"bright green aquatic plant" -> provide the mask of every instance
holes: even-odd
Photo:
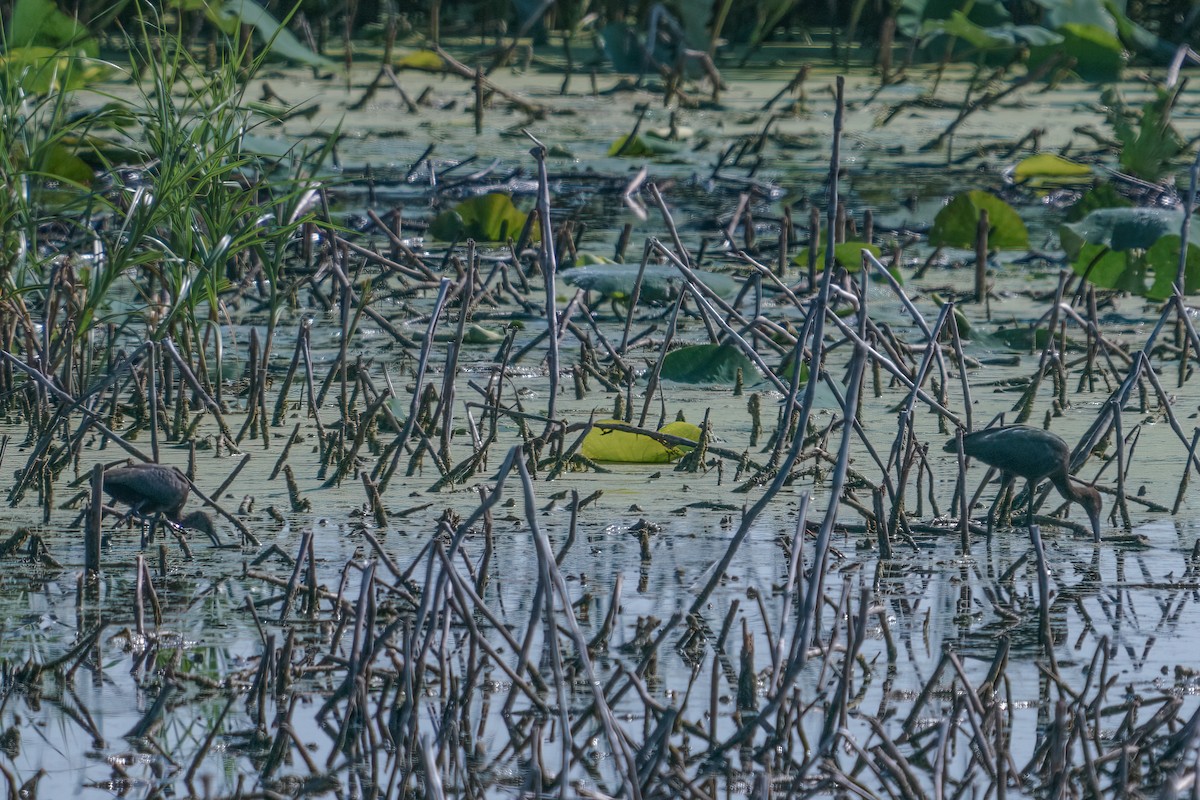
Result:
[[[1005,201],[988,192],[981,190],[971,190],[957,195],[936,215],[929,237],[932,244],[939,247],[972,248],[975,243],[979,218],[982,211],[988,211],[989,225],[988,247],[993,250],[1004,249],[1023,249],[1029,246],[1028,233],[1025,225],[1016,211]]]
[[[757,382],[758,372],[754,365],[737,346],[725,344],[701,344],[685,346],[668,352],[662,362],[661,379],[690,384],[721,384],[734,385],[739,379],[749,384]]]
[[[580,449],[581,454],[594,461],[625,463],[668,463],[679,458],[693,448],[680,444],[670,444],[646,434],[628,430],[606,428],[597,426],[616,426],[629,427],[627,423],[617,420],[600,420],[585,437]],[[677,421],[664,426],[657,432],[699,443],[701,436],[700,427],[690,423]]]
[[[1060,239],[1075,271],[1097,286],[1125,291],[1155,300],[1161,300],[1170,296],[1179,270],[1181,240],[1179,234],[1183,220],[1183,212],[1172,209],[1137,208],[1101,208],[1091,212],[1081,220],[1060,225]],[[1184,265],[1184,293],[1190,293],[1200,289],[1200,248],[1190,242]]]
[[[510,238],[514,239],[522,232],[529,214],[518,209],[507,194],[495,192],[464,200],[451,209],[441,213],[430,223],[429,232],[433,238],[444,241],[471,239],[484,242],[502,242]]]

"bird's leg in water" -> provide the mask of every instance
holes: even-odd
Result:
[[[1034,513],[1035,495],[1034,493],[1035,487],[1032,480],[1027,480],[1026,490],[1028,507],[1027,516],[1027,526],[1032,530],[1034,519]]]
[[[141,549],[145,550],[148,544],[153,543],[157,529],[161,525],[162,517],[161,512],[157,513],[152,517],[148,518],[139,512],[139,516],[142,521],[142,530]],[[147,531],[147,521],[149,526]]]
[[[1014,478],[1006,473],[1002,473],[1001,485],[989,511],[987,523],[987,535],[990,540],[993,533],[997,516],[1002,513],[1006,496],[1014,482]]]
[[[1013,507],[1017,496],[1015,490],[1015,478],[1011,478],[1005,485],[1002,492],[998,510],[998,522],[1002,525],[1012,527],[1013,523]]]

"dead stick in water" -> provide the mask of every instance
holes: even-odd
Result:
[[[101,534],[103,515],[103,498],[104,464],[95,464],[92,469],[91,488],[91,502],[85,532],[84,542],[85,548],[85,570],[88,574],[93,575],[99,572],[101,567]]]

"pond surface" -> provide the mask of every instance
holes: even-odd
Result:
[[[799,585],[788,583],[799,506],[817,526],[829,505],[853,350],[838,329],[826,328],[828,382],[817,391],[809,429],[825,433],[761,512],[697,614],[687,616],[764,487],[735,492],[755,472],[722,455],[687,473],[669,464],[608,464],[547,478],[543,464],[527,497],[514,469],[488,519],[471,524],[448,565],[429,555],[431,539],[444,546],[490,491],[509,450],[542,428],[550,390],[542,343],[497,377],[497,343],[462,346],[453,383],[445,383],[446,343],[432,346],[425,383],[453,390],[451,464],[467,461],[493,391],[505,408],[485,465],[460,484],[434,490],[440,474],[431,454],[392,478],[382,498],[387,524],[375,521],[358,475],[330,488],[304,380],[291,384],[287,415],[263,442],[242,442],[250,461],[219,500],[260,542],[223,550],[193,536],[190,558],[167,536],[164,576],[156,543],[144,553],[163,617],[138,629],[134,613],[141,548],[137,531],[113,531],[96,581],[87,581],[73,480],[124,454],[93,432],[77,465],[57,481],[48,523],[34,493],[0,513],[6,532],[27,527],[44,541],[57,566],[8,552],[0,577],[6,695],[0,726],[20,735],[6,767],[23,783],[42,769],[42,797],[159,796],[186,791],[189,771],[196,796],[400,796],[400,787],[434,796],[428,763],[439,765],[443,792],[503,797],[560,792],[542,781],[571,759],[569,797],[620,793],[622,758],[593,716],[564,753],[559,711],[582,716],[605,685],[613,721],[657,793],[764,796],[764,787],[813,795],[899,793],[903,775],[919,776],[919,792],[984,794],[1002,760],[1012,794],[1048,794],[1052,768],[1097,772],[1106,790],[1131,780],[1098,751],[1154,749],[1125,766],[1157,785],[1183,778],[1187,758],[1155,760],[1196,710],[1198,503],[1188,489],[1175,515],[1135,500],[1173,507],[1188,456],[1152,389],[1123,406],[1130,529],[1105,516],[1103,544],[1066,527],[1041,524],[1052,602],[1042,617],[1035,555],[1023,526],[974,536],[965,554],[955,524],[956,456],[941,449],[951,430],[919,402],[911,423],[917,447],[928,445],[927,469],[903,485],[912,539],[893,534],[891,558],[882,559],[868,514],[883,473],[857,434],[849,443],[851,475],[830,544],[812,646],[778,713],[773,752],[738,746],[707,759],[776,694],[796,631],[816,530],[805,536]],[[362,66],[346,84],[291,71],[266,78],[291,104],[320,104],[315,118],[255,129],[252,140],[289,148],[339,124],[338,166],[329,176],[335,217],[352,226],[402,205],[406,238],[448,204],[494,183],[528,208],[538,182],[522,129],[571,153],[550,158],[554,220],[586,225],[579,250],[610,256],[624,224],[632,224],[631,262],[646,238],[671,236],[646,192],[622,202],[624,183],[646,166],[693,256],[708,238],[704,269],[733,268],[719,234],[752,181],[759,240],[775,241],[780,198],[824,204],[833,72],[812,70],[802,113],[777,118],[752,180],[748,160],[712,176],[718,152],[765,127],[764,105],[794,74],[792,69],[727,74],[719,108],[678,111],[676,123],[696,131],[671,158],[617,158],[606,155],[646,103],[645,127],[669,124],[659,94],[592,94],[583,74],[560,96],[561,74],[496,72],[494,81],[556,111],[536,121],[496,104],[475,136],[467,82],[402,72],[410,97],[431,86],[433,107],[408,115],[387,85],[362,110],[349,109],[375,74]],[[1021,157],[956,158],[1043,126],[1042,149],[1080,154],[1095,145],[1071,129],[1105,124],[1089,86],[1027,93],[962,125],[952,151],[920,152],[956,112],[916,107],[879,126],[888,109],[929,85],[915,81],[878,91],[875,77],[849,75],[841,192],[853,216],[872,208],[878,242],[926,229],[950,193],[1003,186],[1002,170]],[[1034,322],[1051,308],[1060,265],[1053,233],[1060,214],[1045,197],[1007,188],[1045,259],[1002,255],[988,309],[961,303],[974,331],[965,344],[974,428],[1002,413],[1011,421],[1042,351],[1007,345],[995,331]],[[649,405],[648,429],[677,418],[711,421],[712,445],[765,465],[784,394],[747,376],[745,389],[665,383]],[[1085,333],[1069,326],[1062,393],[1048,376],[1032,399],[1030,422],[1078,443],[1126,375],[1101,358],[1088,385]],[[376,385],[396,388],[388,407],[402,424],[409,412],[417,354],[365,317],[346,348]],[[282,314],[270,365],[272,407],[303,319],[309,320],[317,386],[340,357],[342,317],[308,298]],[[553,572],[536,549],[532,521],[558,552],[572,533],[572,495],[599,497],[576,511],[575,538],[558,566],[583,636],[596,636],[621,586],[612,632],[592,649],[593,677],[580,665],[561,597],[554,601],[556,645],[536,605]],[[867,367],[858,417],[865,437],[887,461],[908,389]],[[555,417],[576,424],[612,416],[617,394],[591,379],[577,397],[569,368],[581,361],[579,341],[566,334]],[[952,252],[904,290],[931,325],[944,297],[970,292],[972,255]],[[376,293],[373,308],[414,339],[423,333],[437,293],[390,277]],[[460,579],[480,587],[487,610],[531,653],[549,708],[539,713],[495,659],[518,665],[511,641],[452,589]],[[1103,336],[1133,352],[1142,347],[1160,314],[1159,305],[1120,295],[1101,305]],[[926,339],[892,288],[867,283],[868,317],[920,356]],[[627,356],[640,375],[631,397],[636,425],[671,306],[639,308],[634,330],[656,326]],[[1198,381],[1168,352],[1152,359],[1187,439],[1200,405]],[[547,321],[514,302],[477,305],[471,321],[500,333],[517,320],[513,353],[536,341]],[[221,484],[237,462],[206,417],[197,433],[196,482],[207,493]],[[251,328],[266,336],[266,313],[243,301],[222,324],[233,377],[239,377]],[[25,420],[9,415],[3,467],[21,469],[34,446]],[[800,331],[804,311],[778,293],[763,293],[761,316]],[[621,342],[626,307],[594,302],[595,331]],[[441,192],[430,175],[474,156],[456,175],[497,164],[489,175]],[[708,328],[689,305],[675,327],[675,343],[709,342]],[[285,459],[310,510],[299,510],[275,465],[294,425],[300,430]],[[947,357],[943,403],[966,418],[958,367]],[[1115,489],[1118,464],[1093,457],[1078,475]],[[286,588],[305,532],[315,543],[296,596]],[[381,428],[358,462],[369,473],[397,431]],[[224,392],[229,427],[240,430],[247,410],[232,380]],[[322,429],[340,425],[338,380],[318,413]],[[920,243],[907,248],[899,271],[908,279],[932,251]],[[1180,107],[1176,121],[1185,139],[1199,132],[1195,107]],[[438,264],[446,245],[413,237],[406,242]],[[164,440],[162,461],[185,467],[187,446]],[[760,399],[764,432],[753,447],[750,396]],[[364,658],[374,666],[344,695],[342,680]],[[17,674],[26,662],[56,667],[36,682]],[[261,688],[287,657],[291,684]],[[1060,742],[1078,710],[1094,727]],[[562,272],[556,291],[560,312],[576,293]],[[307,608],[308,575],[330,594]],[[938,95],[962,96],[962,75],[949,76]],[[985,518],[996,484],[984,488],[974,517]],[[651,660],[645,644],[674,622]],[[968,491],[975,492],[986,468],[968,470]],[[836,743],[812,759],[832,724]],[[555,691],[555,668],[567,665],[567,685]],[[772,368],[783,359],[757,334]],[[237,541],[236,528],[218,520],[223,540]],[[388,247],[378,230],[355,240]],[[457,323],[457,306],[442,316],[443,331]],[[431,143],[434,155],[403,180]],[[431,748],[427,763],[406,742]],[[1162,728],[1146,721],[1169,708]],[[1124,86],[1130,103],[1147,90]]]

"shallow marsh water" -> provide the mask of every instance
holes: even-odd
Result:
[[[11,766],[20,777],[45,769],[43,797],[121,795],[145,798],[179,783],[184,770],[227,702],[221,694],[177,706],[157,736],[163,755],[134,752],[122,739],[158,697],[157,662],[141,664],[130,608],[138,549],[137,533],[115,532],[93,598],[78,592],[83,552],[73,510],[55,510],[48,526],[29,499],[0,513],[5,529],[31,526],[46,540],[62,569],[10,562],[1,574],[4,664],[57,659],[102,616],[107,623],[91,664],[39,697],[9,695],[3,724],[20,729],[22,746]],[[881,719],[895,734],[947,647],[962,656],[966,680],[976,685],[986,676],[1002,632],[1012,643],[1004,681],[1016,767],[1032,757],[1059,693],[1046,677],[1037,628],[1038,591],[1032,561],[1002,578],[1030,549],[1025,530],[1002,530],[964,555],[949,521],[944,534],[921,534],[882,563],[865,533],[840,531],[828,567],[827,592],[855,600],[825,612],[822,625],[837,628],[864,588],[887,629],[873,617],[862,651],[848,727],[863,742],[873,737],[859,710]],[[736,463],[680,474],[669,465],[607,465],[608,473],[567,473],[550,483],[535,481],[539,522],[557,548],[566,540],[571,514],[568,492],[604,494],[580,512],[578,538],[562,563],[586,631],[598,629],[618,575],[625,581],[618,624],[597,664],[604,680],[618,664],[629,670],[637,620],[685,612],[725,551],[743,507],[760,493],[734,494]],[[1133,509],[1133,532],[1146,538],[1144,548],[1124,549],[1044,528],[1055,603],[1050,615],[1059,676],[1075,692],[1088,685],[1093,655],[1103,645],[1112,659],[1107,675],[1133,696],[1183,698],[1182,720],[1196,709],[1197,582],[1191,557],[1200,532],[1196,491],[1190,491],[1177,517]],[[370,529],[401,568],[417,558],[447,507],[465,516],[520,432],[508,423],[486,469],[463,486],[431,493],[435,468],[394,481],[384,499],[392,522],[374,531],[357,479],[322,489],[312,421],[295,408],[265,449],[257,441],[243,446],[253,457],[223,501],[231,510],[250,494],[255,508],[242,519],[262,541],[294,556],[302,530],[315,534],[318,582],[347,598],[357,598],[360,567],[373,555],[360,531]],[[520,118],[490,111],[478,140],[462,106],[470,88],[454,79],[401,77],[412,90],[428,82],[460,107],[401,119],[387,89],[362,112],[349,112],[341,82],[316,82],[289,71],[277,87],[292,103],[321,102],[324,119],[342,121],[340,211],[360,214],[368,192],[356,169],[372,164],[380,210],[404,202],[406,219],[425,218],[428,191],[385,179],[405,172],[432,139],[443,165],[472,155],[532,174],[527,139],[496,136]],[[736,620],[754,642],[756,672],[770,667],[796,509],[807,490],[817,520],[829,502],[827,484],[809,477],[787,487],[757,522],[701,616],[711,639],[700,660],[676,649],[677,632],[659,651],[657,679],[646,682],[656,698],[707,729],[707,702],[688,701],[689,686],[709,687],[713,669],[721,671],[719,735],[732,733],[737,647],[714,658],[710,642],[736,601]],[[164,612],[156,658],[180,658],[188,670],[216,680],[252,674],[263,649],[258,626],[244,606],[282,591],[248,573],[257,569],[287,579],[292,567],[276,557],[251,566],[261,549],[216,550],[195,539],[188,561],[170,541],[170,574],[154,580]],[[851,76],[845,159],[851,207],[872,206],[881,224],[927,226],[945,193],[1000,182],[995,169],[977,176],[978,162],[954,170],[916,148],[946,125],[948,115],[922,110],[873,128],[887,104],[914,93],[912,85],[895,87],[859,106],[873,86],[870,76]],[[529,73],[496,79],[540,102],[575,107],[575,117],[551,117],[528,126],[544,143],[567,145],[576,158],[560,160],[563,210],[584,209],[588,242],[607,255],[624,221],[635,223],[633,253],[645,236],[667,236],[656,212],[640,221],[609,196],[591,197],[583,172],[631,176],[645,161],[605,157],[610,142],[631,129],[631,99],[556,94],[561,75]],[[752,115],[792,74],[783,70],[730,78],[721,111],[682,112],[679,121],[713,140],[707,149],[647,163],[655,181],[681,180],[663,192],[689,245],[736,203],[737,189],[705,180],[724,140],[762,130],[763,115]],[[538,569],[515,475],[495,516],[488,607],[519,632],[528,625]],[[1021,105],[979,115],[956,137],[955,152],[1047,125],[1042,147],[1055,150],[1072,137],[1067,124],[1100,124],[1091,89],[1023,95]],[[815,72],[807,81],[807,115],[779,120],[773,130],[814,139],[809,150],[770,148],[757,180],[819,200],[830,120],[829,73]],[[650,422],[682,412],[694,423],[710,411],[717,442],[740,453],[749,443],[748,395],[762,392],[764,427],[771,429],[780,395],[759,385],[737,398],[729,388],[667,385],[651,407]],[[1124,414],[1125,431],[1143,422],[1131,463],[1131,485],[1170,507],[1187,453],[1154,408]],[[490,794],[515,796],[528,781],[527,764],[502,754],[506,739],[499,710],[511,685],[498,669],[484,676],[492,699],[478,746],[496,781]],[[1023,265],[999,268],[991,319],[1028,322],[1044,312],[1056,269],[1035,280]],[[335,762],[331,733],[313,718],[333,679],[316,672],[295,686],[301,705],[290,719],[319,765]],[[936,418],[918,410],[915,430],[930,447],[934,498],[947,516],[958,473]],[[222,733],[196,773],[217,796],[234,794],[251,761]],[[318,376],[338,353],[338,316],[306,309],[284,319],[271,370],[282,371],[301,312],[313,315]],[[412,378],[413,358],[365,324],[350,345],[401,387]],[[290,624],[312,664],[344,650],[346,630],[293,615],[291,622],[266,626],[280,637]],[[894,437],[903,390],[884,385],[878,398],[868,378],[861,419],[883,447]],[[1106,334],[1137,348],[1158,315],[1141,301],[1124,297],[1111,308]],[[505,396],[540,414],[548,385],[537,350],[508,376]],[[1110,395],[1102,382],[1096,392],[1075,393],[1051,429],[1075,442]],[[288,459],[312,511],[292,512],[282,477],[267,480],[289,428],[299,421],[303,437]],[[557,415],[575,423],[610,415],[614,397],[596,387],[576,400],[565,378]],[[916,344],[921,336],[889,289],[870,289],[871,317]],[[967,271],[938,268],[907,290],[930,320],[939,310],[926,291],[968,286]],[[456,384],[459,401],[479,399],[466,380],[487,376],[496,345],[464,348]],[[818,702],[838,681],[816,658],[796,684],[804,703]],[[1190,432],[1200,399],[1195,378],[1180,387],[1163,371],[1178,416]],[[200,449],[196,468],[201,489],[219,485],[236,459]],[[633,739],[643,739],[647,705],[632,691],[613,710]],[[974,389],[974,425],[1013,406],[1018,394]],[[1026,378],[1037,358],[1025,352],[1015,364],[972,370],[972,383]],[[925,705],[916,728],[937,727],[956,706],[956,691],[945,691]],[[751,794],[762,775],[736,760],[722,780],[729,794]],[[25,425],[11,425],[6,471],[23,462]],[[432,291],[393,306],[401,320],[429,312]],[[1014,352],[982,334],[966,347],[977,358]],[[253,727],[240,700],[223,720],[225,732]],[[1032,197],[1020,210],[1035,231],[1051,230]],[[967,747],[948,754],[949,772],[961,777],[973,758]],[[544,329],[544,322],[523,315],[518,349]],[[704,325],[685,319],[676,335],[689,342],[706,339]],[[310,131],[290,122],[283,131],[259,131],[289,144]],[[821,430],[836,416],[831,392],[813,422]],[[633,527],[642,520],[656,524],[645,555]],[[595,309],[610,336],[623,325],[603,303]],[[848,354],[834,350],[827,370],[839,383]],[[1035,403],[1034,424],[1052,407],[1049,385]],[[96,742],[76,720],[83,708],[104,740]],[[599,735],[593,742],[600,775],[610,755]],[[187,451],[169,445],[162,460],[184,465]],[[803,718],[809,740],[820,737],[819,714]],[[947,387],[953,411],[963,406],[955,374]],[[974,306],[962,306],[983,334],[991,329]],[[869,475],[869,457],[856,443],[853,464]],[[471,560],[482,551],[479,535],[469,535],[464,545]],[[1188,137],[1198,117],[1185,107],[1179,126]],[[767,297],[766,314],[799,318]],[[469,453],[469,436],[454,439],[457,461]],[[581,771],[574,779],[598,790],[605,782]],[[98,461],[118,456],[113,447],[88,452]],[[646,122],[664,124],[666,113],[653,105]],[[354,75],[352,101],[372,73]],[[236,340],[245,342],[249,323],[236,319]],[[575,290],[560,283],[560,310]],[[435,375],[445,356],[439,348],[430,362]],[[299,760],[283,773],[308,776]],[[586,703],[588,686],[576,685],[577,703]],[[326,402],[325,421],[337,416],[336,402]],[[969,474],[972,490],[983,474],[977,465]],[[56,503],[75,491],[58,485]],[[919,522],[936,516],[926,501]],[[861,522],[843,507],[841,521]],[[913,211],[900,203],[917,194]]]

